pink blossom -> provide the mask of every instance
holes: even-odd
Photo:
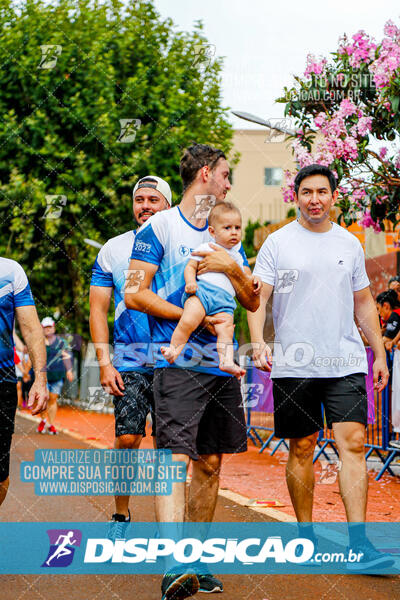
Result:
[[[339,115],[344,117],[349,116],[356,113],[357,112],[357,108],[354,104],[352,100],[347,98],[344,98],[340,104],[338,112]]]
[[[355,201],[361,201],[365,198],[366,194],[365,190],[360,188],[357,188],[353,190],[352,196]]]
[[[324,71],[327,60],[323,58],[319,60],[312,54],[308,54],[307,59],[307,66],[304,75],[309,78],[312,74],[321,75]]]
[[[377,47],[370,37],[362,30],[352,36],[353,43],[347,44],[347,38],[344,37],[339,48],[339,54],[347,54],[349,57],[349,62],[352,67],[359,68],[362,62],[369,63],[374,57],[375,51]]]
[[[379,88],[387,87],[394,73],[400,66],[400,45],[397,40],[395,41],[389,38],[384,38],[382,42],[378,57],[369,67],[374,76],[375,85]]]
[[[396,169],[400,169],[400,150],[397,155],[394,159],[394,166]]]
[[[293,148],[295,157],[299,164],[301,168],[313,164],[313,159],[312,155],[305,146],[304,147],[298,139],[291,143]]]
[[[371,132],[372,126],[372,117],[361,117],[358,122],[357,125],[358,134],[363,137],[369,133],[367,132]]]
[[[283,197],[284,202],[293,202],[294,200],[294,184],[295,174],[291,173],[290,171],[286,170],[284,174],[285,176],[285,185],[282,187]]]
[[[314,157],[314,161],[316,164],[320,164],[328,167],[332,164],[335,159],[334,155],[329,149],[325,143],[319,143],[316,148],[316,151]]]
[[[372,219],[369,208],[367,209],[364,214],[359,221],[359,223],[362,227],[366,228],[373,227],[375,233],[379,233],[381,230],[379,223],[377,223]]]
[[[386,156],[387,152],[387,148],[385,147],[381,147],[379,150],[379,155],[382,160],[384,160]]]
[[[327,118],[325,113],[321,112],[314,118],[315,127],[321,128],[324,124]]]
[[[348,136],[343,140],[343,157],[347,159],[351,159],[355,160],[357,158],[358,154],[357,140],[354,137]]]
[[[387,37],[395,39],[400,36],[400,29],[390,20],[388,20],[385,25],[384,28],[384,33]]]

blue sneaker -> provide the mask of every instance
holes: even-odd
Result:
[[[364,539],[366,540],[356,546],[347,548],[347,555],[348,557],[346,567],[347,572],[356,574],[359,573],[381,574],[383,570],[394,565],[395,561],[395,557],[390,554],[378,551],[368,539]],[[360,557],[360,560],[355,561],[350,561],[350,553],[354,556]]]
[[[114,542],[118,539],[126,539],[126,532],[129,526],[131,519],[130,511],[128,509],[129,516],[127,517],[121,514],[116,513],[112,515],[112,519],[109,523],[107,534],[107,538]]]

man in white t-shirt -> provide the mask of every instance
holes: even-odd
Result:
[[[357,238],[329,219],[329,212],[338,197],[337,182],[332,172],[326,166],[312,165],[300,170],[295,179],[295,199],[301,217],[268,236],[258,254],[254,272],[263,282],[259,309],[248,317],[252,341],[255,367],[270,372],[273,383],[275,429],[276,437],[291,438],[286,474],[287,484],[298,521],[307,525],[298,525],[304,534],[313,537],[312,518],[314,480],[313,457],[318,432],[324,425],[320,407],[323,402],[328,427],[333,430],[341,462],[339,484],[349,526],[350,546],[364,553],[361,562],[348,565],[360,571],[393,563],[392,559],[376,551],[365,535],[367,476],[364,449],[365,428],[367,424],[367,399],[364,376],[368,372],[365,349],[354,320],[354,314],[374,353],[375,359],[373,368],[375,388],[381,392],[388,382],[388,372],[375,304],[370,291],[362,247]],[[266,305],[272,293],[275,334],[273,358],[263,339]]]

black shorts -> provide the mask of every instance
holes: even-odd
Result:
[[[237,378],[214,375],[178,368],[163,368],[154,370],[154,390],[156,421],[156,431],[157,449],[170,449],[175,453],[186,454],[196,461],[200,455],[246,452],[247,448],[246,428],[240,386]]]
[[[120,373],[125,387],[124,395],[119,397],[115,396],[113,397],[115,420],[115,436],[117,437],[128,434],[133,435],[141,435],[145,436],[145,431],[147,415],[151,412],[153,420],[153,436],[154,434],[154,422],[153,375],[151,374],[134,371]]]
[[[14,429],[15,416],[17,405],[17,395],[16,384],[3,382],[0,386],[0,482],[6,480],[9,475],[10,453],[11,442]]]
[[[332,428],[332,423],[347,422],[357,422],[367,426],[367,396],[364,373],[358,373],[342,377],[334,378],[273,378],[273,387],[275,435],[280,438],[298,438],[305,437],[323,429],[324,425],[321,403],[323,404],[328,428]]]

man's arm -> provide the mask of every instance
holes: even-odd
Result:
[[[22,352],[26,351],[26,348],[24,344],[16,332],[14,327],[13,333],[13,337],[15,346],[17,351]]]
[[[111,362],[109,348],[109,331],[107,318],[112,292],[112,287],[92,286],[90,288],[89,303],[90,301],[90,312],[89,321],[91,337],[95,346],[96,354],[100,369],[100,381],[103,388],[106,392],[116,396],[123,396],[124,386],[122,378],[120,374],[114,367]]]
[[[132,259],[130,263],[129,270],[135,273],[141,269],[143,277],[141,277],[139,287],[137,285],[137,278],[135,274],[134,279],[135,285],[129,288],[128,275],[125,290],[125,304],[127,308],[136,310],[159,318],[179,321],[184,309],[165,300],[159,296],[150,289],[153,278],[158,269],[157,265],[138,260]],[[202,323],[212,335],[216,335],[214,324],[224,322],[224,318],[206,315]]]
[[[16,314],[22,336],[26,344],[32,362],[35,375],[34,382],[29,393],[28,402],[28,407],[34,415],[43,411],[46,407],[48,398],[46,368],[46,353],[43,330],[38,318],[35,306],[30,305],[16,307]]]
[[[377,310],[369,287],[364,288],[364,289],[354,292],[354,311],[358,322],[374,354],[373,372],[375,388],[379,392],[383,390],[388,382],[389,374],[386,361],[386,355],[380,328]]]
[[[263,281],[261,291],[259,305],[258,309],[254,312],[248,312],[247,316],[253,350],[253,358],[256,368],[266,371],[270,371],[272,364],[272,356],[271,349],[265,343],[263,334],[266,315],[266,307],[273,290],[273,286],[264,282]]]
[[[125,304],[128,309],[133,309],[160,318],[174,320],[179,320],[183,312],[183,309],[163,299],[150,289],[154,276],[158,269],[157,265],[134,259],[131,259],[129,267],[129,271],[126,279],[125,294]],[[135,275],[133,278],[134,284],[130,286],[129,281],[130,273]],[[138,280],[136,276],[138,271],[142,272],[138,288]]]
[[[200,263],[197,271],[198,275],[213,271],[225,273],[229,278],[234,288],[238,300],[243,307],[252,312],[256,311],[259,305],[259,295],[255,292],[252,278],[247,275],[230,255],[223,249],[211,243],[209,244],[216,251],[208,251],[194,252],[193,254],[204,257]]]

